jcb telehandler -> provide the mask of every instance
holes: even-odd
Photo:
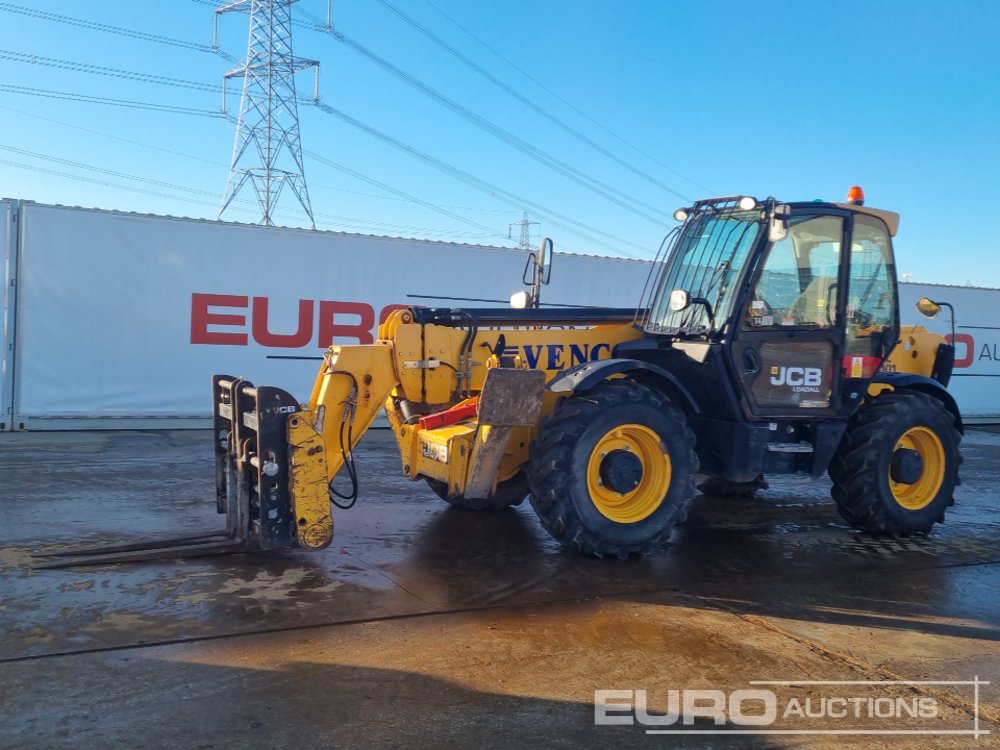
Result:
[[[686,517],[698,476],[709,493],[752,492],[769,474],[801,472],[817,477],[828,471],[839,512],[856,528],[875,534],[903,536],[927,532],[952,503],[958,477],[961,416],[947,388],[954,360],[954,348],[921,326],[900,326],[892,237],[897,231],[899,215],[865,206],[859,187],[846,203],[761,201],[744,196],[707,199],[674,213],[681,224],[664,242],[637,309],[537,307],[538,285],[547,281],[550,241],[528,260],[534,275],[532,293],[520,293],[521,309],[443,309],[411,307],[392,312],[372,345],[334,345],[327,350],[310,401],[304,405],[286,391],[221,374],[213,379],[217,506],[228,518],[226,535],[182,540],[168,554],[202,554],[236,548],[327,547],[333,536],[332,504],[343,508],[358,494],[352,451],[384,407],[399,445],[403,473],[453,505],[480,510],[518,505],[527,497],[548,533],[576,551],[601,557],[647,553]],[[163,556],[149,545],[124,545],[101,560]],[[917,306],[926,315],[937,314],[937,303],[924,299]]]

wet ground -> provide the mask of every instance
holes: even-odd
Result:
[[[355,509],[337,512],[335,544],[321,553],[288,552],[62,570],[31,570],[30,551],[50,545],[213,530],[222,523],[214,511],[210,437],[206,431],[0,434],[0,748],[630,747],[1000,747],[1000,436],[980,430],[966,435],[962,484],[947,523],[925,539],[879,540],[855,532],[839,519],[824,482],[780,478],[755,501],[700,496],[670,545],[646,560],[601,561],[571,556],[546,536],[527,506],[495,514],[448,508],[424,486],[401,477],[391,434],[379,429],[367,435],[357,456],[362,495]],[[669,690],[772,690],[781,713],[806,704],[816,716],[782,713],[764,734],[719,735],[647,734],[645,729],[747,731],[728,705],[727,725],[698,722],[595,726],[595,690],[645,691],[650,712],[671,709]],[[834,716],[832,698],[854,707],[852,716]],[[930,684],[980,679],[989,686]],[[766,712],[766,702],[750,702],[746,712]],[[750,685],[762,681],[796,681],[795,685]],[[934,715],[910,716],[918,703]],[[875,705],[896,713],[873,717]],[[861,683],[915,681],[921,685]]]

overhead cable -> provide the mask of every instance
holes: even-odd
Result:
[[[522,139],[488,119],[472,111],[391,63],[363,45],[333,28],[328,29],[317,22],[316,29],[324,32],[398,79],[450,110],[472,124],[584,188],[650,222],[664,227],[672,225],[670,213],[626,193],[580,170]],[[658,218],[651,214],[658,214],[664,218]]]
[[[14,13],[47,21],[54,22],[135,39],[203,52],[212,53],[231,61],[236,60],[231,55],[210,45],[172,38],[160,35],[97,22],[87,19],[78,18],[4,2],[0,2],[0,11]]]
[[[436,211],[464,223],[481,228],[492,236],[506,238],[504,234],[488,226],[461,216],[439,206],[418,198],[328,159],[308,150],[304,150],[305,154],[315,161],[342,172],[355,178],[373,185],[425,207]]]
[[[483,77],[527,107],[609,159],[659,188],[687,202],[693,202],[693,198],[685,195],[605,148],[561,119],[547,111],[529,98],[513,88],[440,37],[425,27],[388,0],[378,0],[378,2],[412,28]]]
[[[220,89],[217,85],[181,79],[158,75],[101,66],[75,61],[67,60],[8,50],[0,50],[0,59],[4,59],[27,64],[58,68],[68,70],[102,75],[148,83],[215,92]]]
[[[436,169],[519,210],[530,208],[536,213],[546,218],[549,223],[592,241],[608,250],[639,258],[632,252],[621,250],[621,245],[627,245],[642,251],[647,251],[644,247],[628,241],[549,209],[436,158],[322,102],[313,104],[322,111]],[[596,240],[593,235],[605,238]]]
[[[520,67],[429,0],[424,0],[430,7],[470,37],[527,79],[585,119],[615,139],[649,160],[678,177],[696,186],[706,195],[714,195],[715,192],[663,162],[623,137],[595,119]]]
[[[70,92],[4,84],[0,83],[0,91],[46,98],[60,99],[136,109],[214,118],[225,118],[220,111],[205,110],[150,102],[144,102],[80,94]]]
[[[20,148],[0,143],[0,150],[91,172],[207,198],[214,198],[218,195],[213,192],[114,170],[108,168]],[[315,214],[331,220],[336,227],[352,226],[356,229],[366,228],[384,231],[402,231],[417,232],[422,234],[453,237],[457,236],[479,238],[485,235],[467,232],[456,232],[452,230],[391,223],[326,213]],[[217,201],[185,198],[154,191],[140,189],[105,180],[99,180],[13,161],[0,160],[4,164],[62,177],[81,180],[110,187],[114,187],[150,195],[217,207]],[[491,236],[500,233],[478,224]],[[257,205],[254,201],[240,199],[236,203]],[[279,213],[298,216],[300,212],[292,212],[282,209]]]

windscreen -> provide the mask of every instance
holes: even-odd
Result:
[[[729,315],[735,296],[738,281],[763,224],[760,210],[741,210],[730,204],[697,206],[677,237],[656,283],[645,325],[645,330],[656,333],[703,332],[721,327]],[[670,308],[670,295],[674,289],[686,289],[692,297],[706,300],[709,306],[696,302],[683,311],[673,312]]]

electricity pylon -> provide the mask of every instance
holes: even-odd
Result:
[[[520,234],[519,249],[529,251],[530,249],[530,225],[539,225],[539,222],[528,221],[528,211],[524,211],[522,221],[511,223],[509,226],[509,239],[511,236],[512,227],[516,226],[520,226]]]
[[[243,77],[243,91],[230,172],[219,214],[219,218],[246,185],[251,185],[261,210],[260,224],[274,225],[273,215],[285,186],[294,193],[315,229],[315,224],[305,179],[298,116],[295,73],[310,67],[316,67],[316,100],[319,95],[319,61],[294,57],[292,47],[291,5],[298,0],[237,0],[217,7],[215,18],[215,46],[218,47],[218,19],[221,14],[250,9],[250,27],[246,62],[224,75],[223,108],[225,113],[226,88],[230,78]]]

